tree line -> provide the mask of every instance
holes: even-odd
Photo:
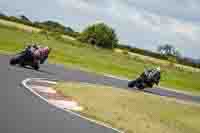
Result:
[[[30,26],[42,29],[45,31],[54,32],[61,34],[69,35],[70,36],[74,37],[78,36],[79,33],[74,31],[71,27],[66,27],[63,25],[57,22],[52,21],[48,20],[50,21],[38,22],[39,21],[34,22],[29,19],[29,18],[24,15],[22,15],[18,17],[12,16],[8,16],[3,13],[0,13],[0,18],[6,20],[15,22]]]

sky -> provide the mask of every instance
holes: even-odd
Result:
[[[87,26],[99,22],[103,22],[115,29],[121,43],[129,44],[129,45],[137,47],[151,50],[155,51],[159,45],[167,44],[171,44],[179,50],[183,56],[186,56],[196,58],[200,58],[200,11],[200,0],[130,0],[31,0],[0,0],[0,12],[6,13],[8,15],[14,15],[16,16],[24,14],[24,15],[29,17],[31,20],[36,21],[53,20],[65,25],[71,27],[77,31],[81,31]]]

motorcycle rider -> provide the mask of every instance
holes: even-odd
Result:
[[[158,85],[160,80],[160,67],[156,67],[158,68],[151,69],[147,69],[136,79],[129,82],[128,83],[128,87],[130,88],[135,87],[139,89],[143,89],[147,87],[148,87],[152,88],[154,84],[154,83]]]
[[[43,64],[46,60],[47,59],[49,54],[51,50],[50,48],[46,46],[47,47],[40,47],[34,51],[34,57],[35,59],[40,61],[40,64]]]
[[[28,45],[26,49],[26,55],[27,59],[29,59],[33,61],[34,63],[43,64],[46,60],[47,59],[49,54],[51,50],[51,48],[50,48],[46,46],[47,47],[42,47],[37,44],[30,44],[32,45]]]
[[[160,74],[160,70],[161,72],[160,67],[156,67],[158,68],[150,69],[145,70],[141,76],[144,80],[145,82],[150,83],[154,82],[155,83],[158,85],[161,77]]]

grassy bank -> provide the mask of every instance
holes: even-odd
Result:
[[[92,47],[78,42],[76,40],[66,39],[57,40],[50,36],[48,40],[45,35],[40,34],[36,32],[24,32],[24,31],[6,27],[4,26],[0,26],[0,52],[8,53],[11,52],[15,53],[19,51],[29,42],[34,41],[39,42],[43,44],[48,45],[53,48],[52,54],[50,56],[50,62],[63,64],[67,66],[71,66],[83,68],[91,71],[103,73],[107,73],[120,76],[127,77],[131,79],[135,77],[144,70],[145,66],[146,67],[158,66],[147,61],[136,58],[131,58],[130,56],[116,53],[111,51]],[[168,67],[170,68],[163,68],[164,72],[162,77],[161,85],[168,87],[195,92],[200,92],[200,73],[194,72],[180,71],[174,68]]]
[[[199,133],[200,131],[199,122],[200,124],[200,106],[194,105],[189,105],[177,103],[175,100],[138,92],[139,93],[121,89],[102,86],[89,85],[76,83],[61,83],[54,88],[61,92],[66,96],[70,96],[79,102],[83,106],[85,110],[81,114],[94,119],[102,121],[115,127],[121,129],[127,133],[190,133]]]
[[[40,29],[28,26],[27,26],[23,24],[18,23],[5,20],[1,19],[0,20],[0,25],[13,28],[18,29],[20,29],[27,32],[40,32],[41,30]]]

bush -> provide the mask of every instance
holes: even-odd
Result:
[[[88,27],[83,31],[78,39],[83,42],[92,44],[93,45],[100,46],[98,47],[108,48],[110,49],[115,48],[118,43],[118,39],[116,34],[114,30],[105,24],[103,23],[98,23],[100,24],[95,24]]]
[[[136,53],[143,55],[152,57],[161,59],[168,60],[168,58],[166,56],[162,55],[161,54],[146,50],[137,48],[131,48],[130,51]]]
[[[123,50],[123,54],[125,55],[129,55],[129,51],[127,50]]]

